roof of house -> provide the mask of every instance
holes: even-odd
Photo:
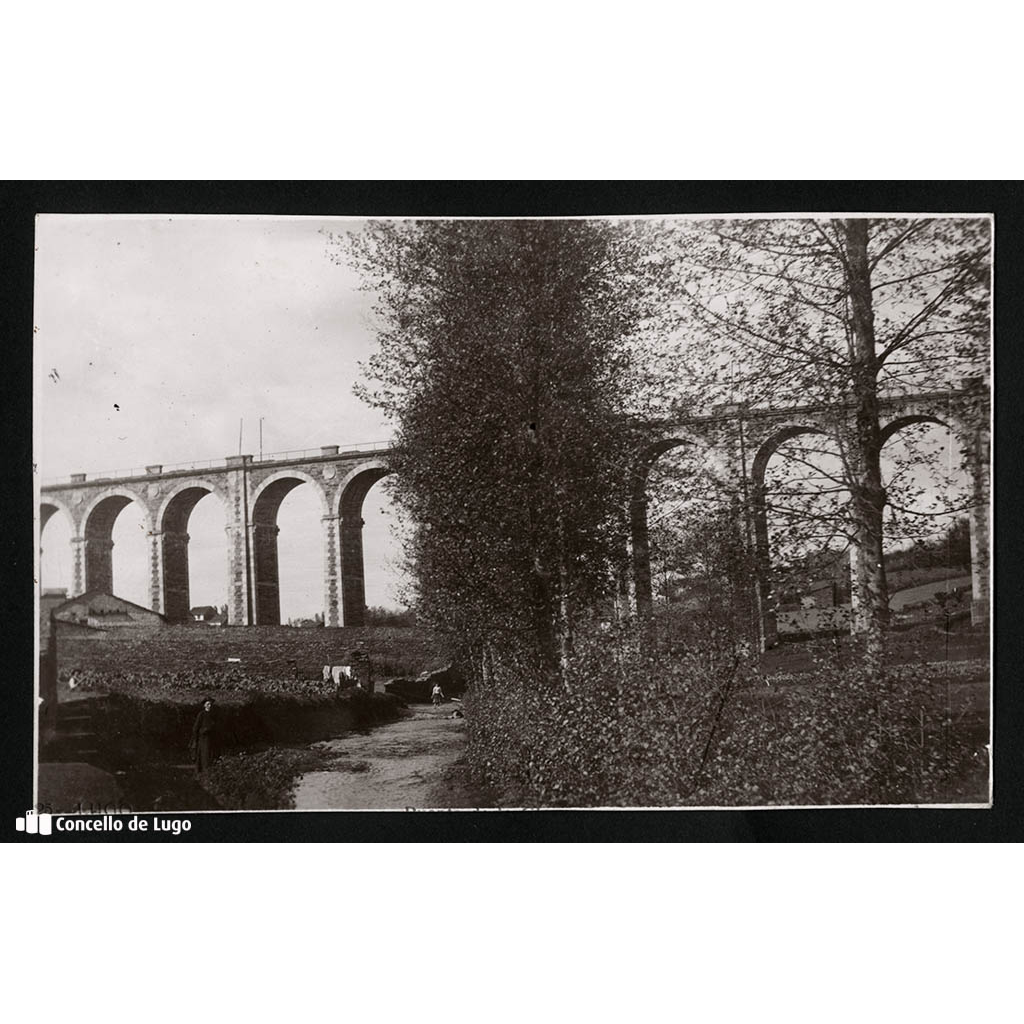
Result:
[[[58,593],[48,593],[44,591],[40,598],[40,612],[44,617],[51,610],[56,608],[67,601],[67,595],[65,590]]]
[[[68,599],[55,607],[52,611],[57,612],[73,604],[90,601],[97,597],[106,597],[111,598],[129,607],[163,619],[164,617],[158,612],[104,591],[92,590]]]

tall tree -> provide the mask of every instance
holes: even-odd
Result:
[[[685,295],[694,353],[693,372],[706,396],[719,395],[719,400],[823,405],[835,410],[831,461],[815,459],[813,472],[828,476],[835,490],[849,493],[838,529],[852,539],[857,556],[856,583],[867,635],[869,659],[878,665],[889,606],[883,556],[883,516],[888,496],[883,481],[879,400],[886,395],[958,386],[964,376],[987,372],[990,230],[988,220],[949,218],[886,219],[882,218],[724,221],[692,223],[680,234],[680,292]],[[796,457],[807,464],[815,453],[812,446]]]
[[[379,349],[369,362],[363,396],[390,415],[396,428],[392,491],[413,522],[408,558],[417,591],[417,613],[467,653],[497,648],[554,669],[571,644],[574,618],[602,605],[625,558],[625,490],[636,445],[631,422],[645,399],[631,341],[652,330],[668,306],[658,296],[666,265],[650,258],[647,226],[623,222],[519,220],[501,221],[372,222],[342,245],[338,257],[355,264],[375,296]]]

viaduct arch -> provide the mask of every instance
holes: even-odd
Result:
[[[251,538],[250,543],[254,623],[258,625],[280,625],[280,584],[278,554],[278,536],[277,515],[284,498],[296,488],[306,483],[310,484],[321,505],[321,519],[323,523],[327,509],[325,496],[318,477],[304,467],[291,467],[271,473],[256,485],[252,493]]]
[[[363,502],[371,487],[389,472],[384,460],[376,459],[352,468],[337,486],[336,522],[331,528],[332,538],[336,536],[340,561],[341,600],[344,619],[346,623],[357,617],[362,618],[365,605],[365,577],[362,534],[364,523],[362,516]],[[333,555],[332,566],[339,560]]]
[[[192,512],[200,501],[212,493],[223,506],[227,500],[220,486],[211,479],[185,479],[170,485],[160,499],[160,503],[154,517],[157,528],[153,554],[156,560],[151,566],[151,598],[155,601],[154,605],[171,621],[185,621],[191,606],[189,583],[188,525]]]
[[[774,646],[778,638],[774,595],[772,591],[765,474],[770,459],[785,441],[804,434],[832,435],[850,414],[847,409],[816,406],[775,409],[733,404],[716,407],[710,414],[661,425],[652,444],[640,454],[630,490],[633,576],[636,609],[642,615],[652,608],[650,553],[647,532],[646,480],[652,465],[663,452],[683,444],[702,444],[718,463],[723,487],[740,491],[749,515],[749,541],[756,556],[754,587],[762,647]],[[970,380],[962,389],[916,394],[881,400],[883,444],[907,427],[919,423],[933,423],[948,427],[960,446],[971,481],[971,505],[969,511],[972,565],[972,623],[986,622],[989,614],[990,402],[988,391],[979,381]],[[861,628],[854,592],[855,628]]]

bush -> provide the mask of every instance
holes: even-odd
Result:
[[[174,702],[195,703],[205,694],[216,695],[219,702],[236,702],[249,695],[320,699],[333,697],[338,689],[333,681],[325,682],[321,679],[290,679],[248,672],[241,669],[215,669],[204,668],[176,671],[100,671],[89,668],[76,674],[78,689],[103,693],[116,693],[148,699]]]
[[[736,688],[743,685],[753,666],[746,644],[728,627],[705,630],[701,644],[694,635],[678,635],[660,644],[647,632],[615,627],[579,631],[561,685],[540,677],[525,666],[496,666],[487,682],[476,683],[467,693],[470,762],[485,781],[506,796],[506,802],[527,806],[661,806],[678,804],[696,789],[719,730],[722,713]]]
[[[728,624],[709,619],[668,636],[624,628],[579,632],[561,686],[522,665],[498,664],[466,693],[470,765],[482,781],[496,789],[504,806],[690,806],[984,802],[987,798],[987,714],[956,722],[948,711],[943,665],[905,666],[873,684],[841,659],[820,662],[816,670],[784,688],[768,685],[743,639]]]
[[[410,609],[395,610],[379,606],[366,607],[364,618],[367,627],[413,627],[417,625],[415,612]]]
[[[242,753],[220,758],[212,764],[200,778],[203,786],[224,809],[258,810],[286,809],[294,806],[294,788],[297,778],[308,770],[312,770],[319,764],[319,757],[315,751],[279,748],[256,753]]]
[[[903,666],[879,682],[871,682],[860,671],[832,672],[826,667],[817,673],[813,685],[772,692],[767,686],[746,693],[728,710],[719,747],[696,801],[705,805],[766,804],[907,804],[945,802],[984,802],[987,798],[987,752],[984,747],[986,726],[983,722],[955,723],[944,706],[945,695],[940,666]]]

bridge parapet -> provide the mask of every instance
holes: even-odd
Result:
[[[348,445],[343,449],[338,445],[323,446],[319,448],[251,455],[228,456],[220,459],[202,460],[173,464],[155,464],[147,466],[87,473],[76,473],[65,476],[43,478],[40,488],[44,491],[57,489],[74,484],[85,484],[89,485],[128,481],[155,476],[186,475],[193,472],[224,471],[238,465],[238,459],[247,459],[253,464],[293,465],[311,461],[350,460],[371,453],[381,457],[386,456],[392,446],[392,442],[366,442]]]

